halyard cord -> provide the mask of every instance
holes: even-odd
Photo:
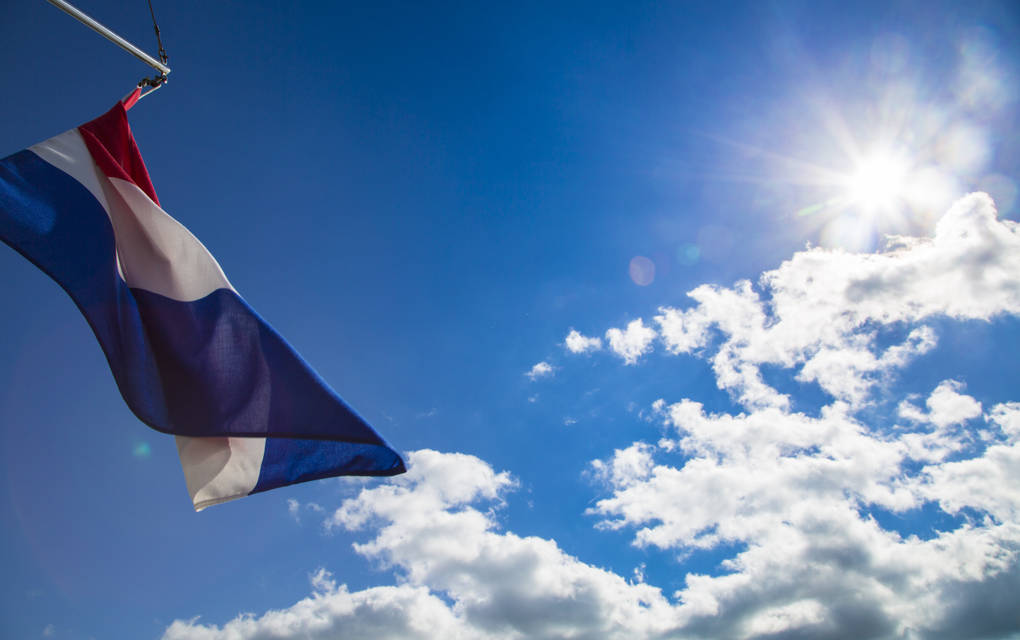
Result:
[[[161,61],[164,65],[168,64],[168,57],[162,42],[159,28],[155,16],[151,0],[147,0],[151,15],[158,45],[158,53]],[[150,86],[154,90],[166,83],[168,79],[165,72],[151,78],[143,78],[138,84],[139,87]]]

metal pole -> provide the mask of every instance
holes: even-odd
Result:
[[[154,58],[78,9],[63,0],[46,0],[53,5],[92,29],[107,39],[133,55],[140,60],[163,74],[170,74],[170,68]]]

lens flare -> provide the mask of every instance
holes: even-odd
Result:
[[[690,243],[685,243],[677,249],[676,255],[678,262],[685,266],[691,266],[696,264],[699,260],[701,253],[701,251],[698,245]]]
[[[647,286],[651,284],[654,279],[655,273],[655,265],[650,259],[644,256],[636,256],[630,261],[629,268],[629,274],[632,280],[639,286]]]

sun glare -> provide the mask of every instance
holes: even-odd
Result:
[[[857,206],[867,213],[874,213],[880,211],[890,211],[896,208],[905,195],[907,178],[910,170],[910,164],[904,156],[887,151],[878,151],[860,159],[854,173],[846,178],[846,196],[852,204]]]

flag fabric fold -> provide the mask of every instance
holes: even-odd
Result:
[[[188,489],[196,509],[284,485],[338,475],[394,475],[405,471],[401,458],[236,292],[209,251],[184,227],[160,208],[158,199],[129,127],[125,107],[119,102],[109,112],[88,123],[0,160],[0,238],[55,280],[71,297],[95,333],[123,398],[137,417],[154,429],[175,435]]]

